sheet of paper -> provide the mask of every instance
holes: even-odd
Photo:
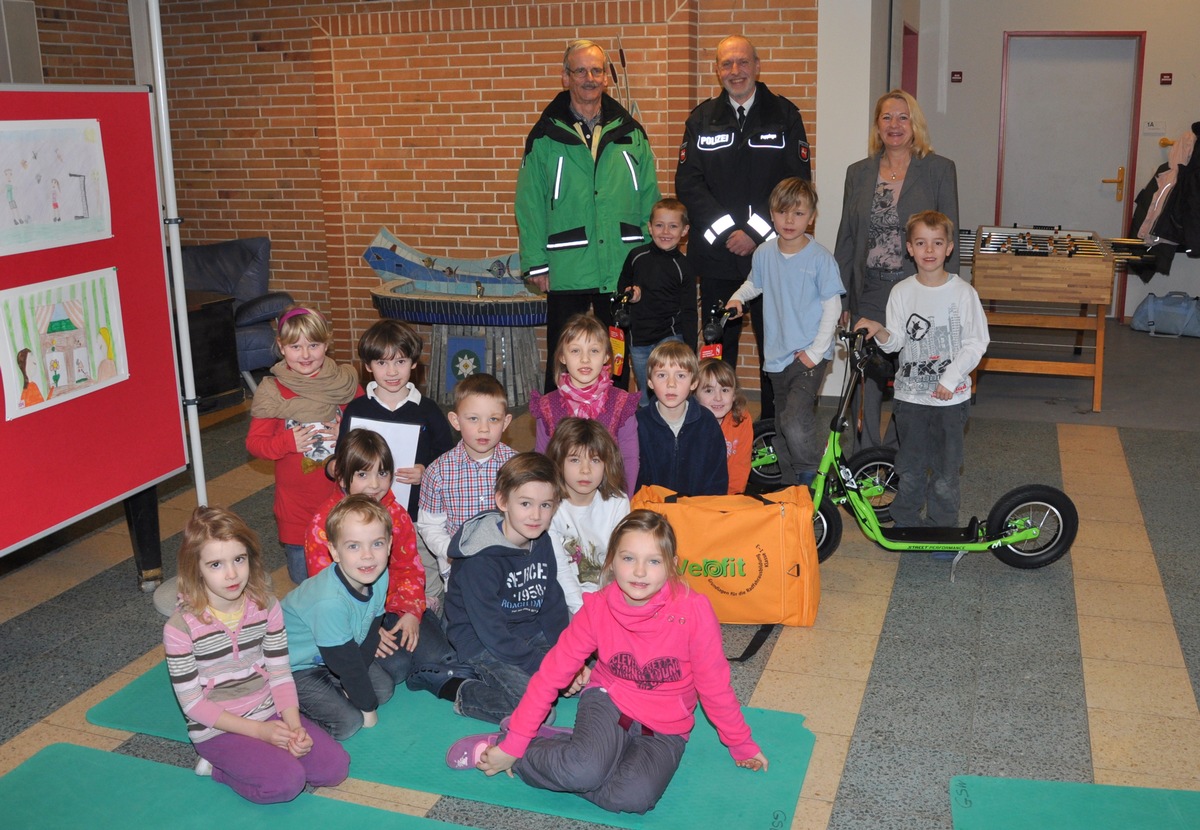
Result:
[[[414,466],[420,430],[420,425],[387,422],[355,417],[352,423],[353,428],[362,428],[371,430],[381,435],[389,446],[396,470]],[[407,510],[412,485],[393,480],[392,490],[398,503]]]

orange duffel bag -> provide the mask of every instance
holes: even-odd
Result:
[[[812,504],[808,488],[797,486],[761,496],[740,495],[684,497],[659,486],[646,486],[638,490],[631,502],[633,509],[647,508],[668,517],[677,537],[680,568],[689,585],[709,598],[719,620],[724,623],[750,624],[780,623],[797,626],[811,626],[815,620],[819,603],[820,583],[815,541],[812,526]]]

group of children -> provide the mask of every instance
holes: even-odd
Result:
[[[326,358],[333,335],[321,314],[295,307],[278,321],[281,357],[255,396],[247,445],[252,454],[276,461],[275,513],[294,589],[278,604],[268,590],[258,538],[237,516],[221,508],[199,507],[185,530],[179,561],[179,605],[163,631],[171,679],[205,772],[256,802],[287,801],[307,786],[335,785],[347,776],[349,758],[338,742],[375,723],[399,683],[452,703],[455,712],[499,725],[499,732],[469,736],[451,746],[446,761],[455,768],[514,773],[533,786],[578,794],[607,809],[644,813],[656,804],[679,763],[699,699],[738,766],[766,770],[767,762],[740,714],[712,607],[681,580],[672,527],[656,512],[630,510],[629,493],[656,484],[686,495],[721,495],[745,490],[753,431],[732,366],[711,358],[701,363],[681,334],[690,323],[671,303],[687,304],[689,279],[674,251],[688,227],[682,204],[664,199],[651,215],[652,236],[660,254],[626,263],[630,299],[655,311],[633,319],[634,366],[649,401],[612,386],[609,332],[592,315],[569,320],[554,351],[560,374],[556,392],[531,395],[537,449],[518,454],[501,440],[511,418],[502,385],[488,374],[458,382],[448,417],[410,382],[421,351],[420,337],[399,321],[378,321],[359,340],[359,358],[373,379],[363,390],[353,370]],[[888,351],[902,350],[901,458],[906,458],[893,516],[916,524],[958,511],[945,482],[956,482],[965,410],[947,411],[969,392],[969,373],[987,345],[986,324],[973,289],[942,269],[954,231],[944,216],[921,213],[907,230],[918,274],[894,291],[886,322],[858,321]],[[756,250],[752,274],[729,302],[729,309],[764,293],[766,365],[780,401],[776,449],[788,483],[808,483],[817,467],[815,401],[841,309],[842,286],[832,256],[805,232],[815,215],[816,194],[806,181],[788,178],[771,195],[775,236]],[[396,469],[387,441],[358,422],[411,424],[418,435],[413,465]],[[570,730],[553,727],[555,700],[579,693],[577,724]],[[407,505],[394,497],[395,483],[410,486]],[[912,410],[948,410],[934,419],[907,415]],[[943,437],[957,423],[958,449]],[[639,667],[656,666],[652,682]]]

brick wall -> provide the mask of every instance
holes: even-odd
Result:
[[[129,85],[135,81],[127,1],[123,0],[39,0],[35,6],[44,79],[48,83],[84,83],[118,85]]]
[[[719,38],[740,31],[755,41],[764,64],[763,81],[800,104],[813,141],[816,49],[816,0],[627,0],[591,3],[490,0],[409,0],[405,2],[287,2],[283,0],[162,0],[162,20],[181,233],[186,244],[265,234],[273,240],[273,285],[333,315],[338,338],[334,356],[347,360],[358,335],[375,316],[368,293],[377,280],[360,256],[381,225],[415,247],[467,258],[515,251],[518,239],[510,205],[524,137],[541,109],[560,88],[558,65],[567,40],[589,36],[616,52],[618,37],[625,51],[627,80],[656,153],[661,188],[670,194],[681,126],[692,106],[716,91],[711,55]],[[61,44],[52,80],[128,83],[133,75],[124,2],[56,0],[37,3],[44,47]],[[748,330],[739,373],[749,389],[757,389],[756,358]]]

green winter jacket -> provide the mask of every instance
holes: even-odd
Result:
[[[520,260],[527,278],[549,274],[551,291],[599,290],[603,293],[613,293],[628,252],[648,240],[647,225],[652,207],[660,198],[653,155],[644,129],[622,106],[608,95],[602,97],[601,135],[595,161],[574,124],[576,120],[569,110],[569,92],[563,91],[550,103],[528,136],[516,190],[516,212],[520,241]]]

